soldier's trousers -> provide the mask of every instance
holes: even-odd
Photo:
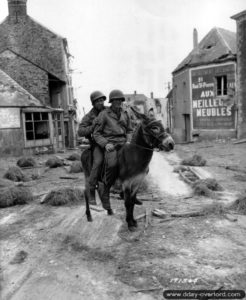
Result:
[[[89,185],[90,189],[95,189],[98,182],[98,179],[102,169],[102,167],[104,156],[103,150],[97,145],[96,145],[92,148],[94,148],[92,152],[93,159],[92,162],[92,167],[89,178]]]

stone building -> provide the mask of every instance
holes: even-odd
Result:
[[[76,123],[76,104],[74,100],[71,77],[69,74],[69,64],[71,55],[69,54],[67,40],[39,23],[27,14],[27,0],[8,0],[8,4],[9,14],[0,25],[0,69],[12,79],[28,93],[40,102],[42,106],[53,109],[52,117],[53,131],[58,137],[60,143],[54,144],[54,148],[71,147],[75,147]],[[33,140],[35,143],[35,134]]]
[[[237,84],[238,90],[237,88],[238,108],[238,138],[246,138],[246,10],[245,10],[233,16],[232,15],[232,19],[236,20],[237,24]]]
[[[150,93],[150,97],[147,97],[147,96],[143,94],[138,94],[135,90],[133,94],[125,94],[126,101],[125,106],[131,106],[138,110],[140,113],[145,114],[150,116],[153,115],[156,119],[161,121],[162,122],[164,127],[167,128],[169,123],[168,121],[167,106],[167,98],[155,98],[153,92]]]
[[[172,131],[176,141],[180,142],[191,141],[197,139],[212,139],[230,137],[236,137],[237,131],[237,100],[235,95],[236,69],[236,34],[227,30],[220,28],[213,28],[198,44],[198,35],[195,29],[193,33],[193,49],[190,53],[176,68],[173,72],[173,86],[171,98],[172,108]]]

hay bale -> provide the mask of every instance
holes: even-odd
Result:
[[[196,154],[194,155],[190,158],[185,159],[181,161],[182,166],[183,165],[194,166],[205,166],[206,164],[206,160],[204,159],[199,155]]]
[[[235,200],[229,207],[229,209],[233,210],[241,214],[246,215],[246,195],[242,195],[242,196]]]
[[[6,173],[4,174],[4,178],[17,182],[22,181],[29,181],[28,177],[24,174],[20,168],[16,166],[12,166],[14,167],[10,167]]]
[[[173,172],[175,173],[179,173],[180,171],[183,172],[188,170],[188,167],[180,165],[181,166],[174,167]]]
[[[205,215],[224,215],[226,212],[226,210],[224,206],[220,204],[216,203],[213,203],[213,204],[205,206],[202,210],[201,212]]]
[[[31,157],[22,157],[17,161],[17,165],[22,168],[23,167],[32,167],[36,166],[36,161]]]
[[[67,159],[67,160],[74,161],[80,161],[81,157],[81,155],[77,153],[74,153],[70,155]]]
[[[70,167],[69,172],[70,173],[78,173],[83,172],[82,163],[79,161],[74,161]]]
[[[56,168],[64,165],[63,160],[55,156],[53,157],[48,159],[45,164],[47,164],[45,165],[51,168]]]
[[[57,189],[50,191],[45,197],[42,201],[42,204],[46,204],[54,206],[59,206],[71,204],[77,204],[81,203],[84,199],[84,194],[82,190],[77,188],[64,187],[66,188]]]
[[[201,182],[198,182],[193,185],[194,193],[196,195],[209,197],[213,196],[213,192],[209,189],[205,183]]]
[[[8,187],[0,189],[0,207],[2,208],[17,205],[21,205],[26,204],[33,200],[33,196],[30,190],[26,187],[16,186],[11,186],[13,187]]]
[[[215,179],[211,178],[207,178],[205,179],[197,180],[194,184],[193,186],[195,186],[199,184],[204,184],[209,190],[214,191],[223,191],[223,188]]]

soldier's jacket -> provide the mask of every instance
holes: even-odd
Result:
[[[78,135],[81,137],[85,137],[91,141],[94,128],[95,124],[95,120],[99,113],[94,107],[83,117],[83,118],[80,124],[79,123]]]
[[[109,143],[123,145],[126,141],[130,141],[132,132],[132,129],[130,119],[126,111],[122,110],[121,111],[119,119],[114,111],[110,108],[107,108],[99,114],[96,120],[96,123],[93,135],[94,139],[98,145],[103,148]]]

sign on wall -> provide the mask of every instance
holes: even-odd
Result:
[[[18,108],[5,108],[0,107],[0,129],[16,128],[20,128],[21,127],[20,114],[20,109]]]
[[[191,74],[192,80],[192,101],[193,123],[193,129],[235,129],[235,68],[233,63],[229,65],[219,66],[207,68],[192,70]]]

